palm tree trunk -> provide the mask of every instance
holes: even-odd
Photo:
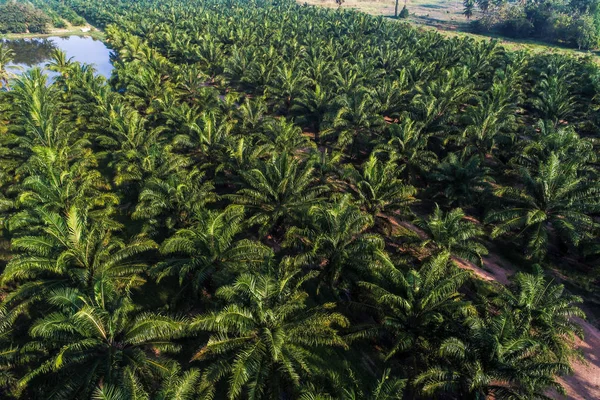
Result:
[[[395,16],[397,19],[398,15],[398,12],[399,0],[396,0],[395,3]]]

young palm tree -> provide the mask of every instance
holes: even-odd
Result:
[[[300,278],[300,269],[289,272],[281,272],[278,277],[265,274],[241,274],[232,285],[220,287],[216,295],[226,303],[221,310],[197,317],[191,324],[192,329],[213,332],[207,343],[194,355],[193,360],[205,363],[203,391],[214,394],[220,381],[227,379],[227,396],[231,399],[242,397],[251,399],[293,397],[314,377],[319,376],[327,362],[323,352],[336,347],[346,348],[346,344],[337,332],[337,328],[349,325],[347,319],[340,314],[331,311],[333,304],[311,307],[306,304],[308,295],[301,290],[302,283],[315,276],[307,273]]]
[[[551,154],[547,160],[540,163],[537,172],[531,172],[524,168],[520,169],[522,187],[502,187],[495,192],[504,207],[489,214],[485,220],[489,223],[496,223],[491,236],[497,237],[517,229],[519,233],[515,236],[523,238],[528,255],[536,259],[542,259],[546,255],[551,237],[555,235],[564,243],[577,245],[591,234],[591,229],[596,225],[590,214],[600,209],[599,196],[600,186],[578,173],[578,164],[560,160],[556,154]]]
[[[482,255],[487,255],[489,251],[478,241],[484,234],[483,229],[471,221],[466,220],[463,210],[459,208],[448,212],[443,212],[437,205],[434,212],[428,219],[419,219],[415,221],[415,225],[425,232],[428,238],[422,242],[422,247],[430,246],[436,251],[448,252],[454,256],[477,263],[480,267],[483,265]]]

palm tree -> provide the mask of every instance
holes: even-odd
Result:
[[[50,71],[57,72],[61,77],[61,79],[66,80],[71,73],[74,66],[73,57],[67,58],[66,53],[58,49],[54,49],[51,55],[51,61],[46,65]]]
[[[123,106],[117,105],[107,118],[109,124],[105,134],[100,135],[95,138],[101,147],[107,152],[102,154],[108,156],[112,167],[115,172],[114,181],[117,186],[140,182],[147,171],[146,162],[152,153],[153,147],[159,143],[164,129],[160,128],[149,127],[149,121],[134,110]]]
[[[415,202],[416,188],[405,184],[400,177],[401,172],[403,168],[398,166],[396,160],[392,157],[386,162],[380,161],[377,157],[374,152],[363,165],[360,172],[350,166],[346,174],[350,179],[350,188],[355,194],[363,209],[369,214],[375,218],[388,218],[397,215],[405,216],[410,213],[409,205]]]
[[[382,129],[384,122],[383,117],[377,114],[376,110],[378,106],[376,101],[372,97],[367,89],[363,88],[359,88],[354,90],[350,95],[340,98],[340,107],[333,121],[332,127],[322,132],[323,136],[334,136],[337,142],[336,144],[338,149],[346,149],[350,146],[349,152],[352,157],[356,157],[359,146],[370,142]]]
[[[452,263],[449,252],[444,251],[427,260],[418,270],[412,269],[406,272],[391,263],[387,263],[374,270],[374,277],[372,281],[362,281],[358,284],[366,289],[370,300],[380,312],[379,323],[365,330],[356,332],[353,337],[377,337],[386,338],[381,342],[390,344],[383,352],[387,360],[398,357],[402,360],[408,360],[402,356],[408,356],[410,374],[414,376],[425,363],[436,343],[439,343],[453,331],[461,317],[472,312],[471,307],[463,300],[459,290],[469,276],[470,272],[459,269]]]
[[[14,51],[7,46],[5,42],[1,42],[0,45],[0,82],[2,83],[2,87],[9,88],[9,80],[11,76],[7,69],[7,65],[13,60],[14,55]]]
[[[404,398],[404,390],[407,383],[405,379],[401,379],[393,375],[391,369],[385,369],[379,380],[377,380],[375,385],[369,385],[368,391],[346,387],[341,388],[341,392],[334,396],[319,390],[313,388],[307,389],[303,392],[299,399],[302,400],[332,400],[336,399],[347,400],[356,400],[360,399],[375,400],[400,400]]]
[[[430,170],[432,166],[437,163],[437,158],[436,154],[428,149],[429,140],[430,134],[423,132],[423,124],[418,123],[413,120],[407,115],[403,115],[399,123],[391,124],[387,126],[387,133],[388,137],[387,142],[378,146],[378,149],[384,150],[394,154],[400,164],[405,165],[408,178],[413,182],[419,175]]]
[[[451,153],[430,173],[430,178],[433,182],[430,187],[434,197],[443,197],[447,206],[468,206],[480,204],[487,191],[491,189],[491,185],[494,181],[490,174],[490,169],[481,164],[481,159],[475,155],[467,159],[464,155],[459,156],[455,153]]]
[[[326,192],[327,187],[314,185],[314,170],[310,163],[299,161],[284,153],[275,155],[267,161],[258,161],[257,166],[249,171],[239,171],[241,182],[241,188],[234,194],[225,196],[236,204],[244,205],[250,213],[249,225],[259,224],[262,235],[278,230],[283,222],[292,222],[303,212],[307,211],[311,206],[320,201],[322,194]]]
[[[439,358],[432,367],[419,375],[415,380],[415,386],[419,387],[423,395],[429,397],[451,394],[470,399],[481,399],[490,397],[503,398],[548,399],[547,392],[552,389],[564,394],[564,390],[557,380],[557,375],[570,372],[567,364],[545,360],[543,352],[543,345],[526,337],[520,336],[509,315],[505,314],[484,320],[476,318],[471,321],[467,337],[464,341],[455,337],[444,340],[439,349]]]
[[[257,149],[256,153],[261,154],[274,155],[284,153],[291,155],[302,152],[306,152],[314,148],[315,144],[311,141],[309,137],[303,134],[300,128],[282,118],[271,121],[265,123],[264,131],[257,135]]]
[[[149,388],[154,384],[154,380],[169,371],[170,360],[164,355],[180,350],[171,340],[184,334],[185,321],[157,314],[142,312],[125,296],[113,294],[109,297],[98,297],[90,298],[78,290],[65,288],[53,291],[48,300],[56,310],[36,321],[29,331],[32,340],[20,350],[26,353],[36,352],[35,361],[31,361],[32,369],[19,380],[19,385],[34,393],[43,393],[46,398],[88,398],[97,385],[119,386],[124,387],[140,385]]]
[[[191,369],[183,372],[178,364],[173,363],[172,365],[168,365],[169,370],[162,373],[162,380],[160,386],[149,394],[138,382],[129,381],[119,386],[112,385],[101,383],[94,391],[91,398],[93,400],[145,400],[149,399],[156,400],[192,400],[196,398],[201,374],[197,369]]]
[[[194,222],[190,228],[180,229],[163,243],[161,247],[161,253],[167,258],[151,270],[159,282],[165,277],[173,275],[178,277],[180,286],[191,288],[193,295],[198,296],[204,288],[204,284],[214,278],[215,274],[219,274],[221,283],[224,277],[230,276],[235,273],[250,271],[262,265],[271,255],[271,250],[258,242],[240,237],[245,228],[244,213],[244,207],[232,205],[222,211],[202,210],[193,216]]]
[[[206,179],[206,173],[195,167],[191,167],[193,159],[171,152],[166,145],[164,151],[158,152],[151,160],[158,166],[150,168],[150,175],[143,181],[135,209],[131,216],[135,220],[143,220],[144,227],[143,231],[156,235],[184,226],[189,223],[188,219],[207,204],[216,201],[217,196],[214,190],[214,185],[212,181]]]
[[[333,97],[330,91],[323,88],[320,84],[316,84],[314,89],[305,89],[296,97],[291,109],[291,113],[298,116],[298,122],[307,127],[314,133],[315,143],[320,144],[320,134],[327,120],[330,115],[333,103]]]
[[[195,318],[190,327],[195,330],[213,332],[206,344],[193,356],[192,361],[201,361],[205,366],[203,390],[213,394],[217,389],[219,382],[227,378],[227,396],[231,399],[243,397],[251,399],[287,397],[299,393],[303,385],[322,373],[327,361],[325,357],[327,350],[336,347],[345,348],[346,344],[337,332],[337,328],[349,325],[347,319],[340,314],[331,311],[333,304],[311,307],[306,304],[308,295],[300,289],[305,280],[313,278],[314,274],[300,275],[301,270],[282,271],[276,276],[261,274],[242,274],[230,285],[221,287],[216,295],[226,303],[222,309]]]
[[[574,304],[583,302],[580,297],[567,294],[563,285],[555,284],[549,282],[540,271],[534,274],[519,273],[514,276],[513,283],[508,289],[503,290],[495,303],[507,313],[513,317],[519,329],[528,334],[542,345],[545,351],[552,352],[554,361],[567,362],[574,357],[578,357],[575,342],[576,335],[581,338],[583,333],[575,318],[585,318],[585,313]]]
[[[458,208],[448,212],[443,212],[437,205],[434,213],[426,219],[419,219],[415,221],[415,225],[421,229],[428,237],[422,244],[423,248],[429,246],[436,252],[448,252],[454,256],[477,263],[481,267],[483,264],[482,255],[487,255],[489,251],[478,241],[484,234],[483,229],[473,222],[467,220],[462,209]]]
[[[538,88],[535,93],[539,93],[532,101],[533,105],[540,115],[541,118],[553,121],[556,125],[561,120],[568,119],[572,114],[575,109],[573,105],[575,98],[570,92],[569,88],[568,79],[571,78],[570,73],[565,74],[548,76],[544,73],[538,83]]]
[[[118,235],[121,225],[109,219],[90,220],[86,211],[73,207],[63,216],[56,212],[39,209],[40,229],[36,235],[19,237],[11,241],[13,256],[2,274],[2,285],[16,285],[15,289],[3,299],[2,309],[11,312],[10,318],[15,318],[36,303],[43,300],[56,288],[68,287],[75,288],[91,296],[98,291],[119,290],[140,285],[143,281],[138,274],[147,263],[139,255],[157,247],[153,241],[140,237],[128,243]]]
[[[227,151],[228,140],[231,138],[234,125],[224,117],[215,112],[205,112],[197,116],[195,111],[187,106],[182,106],[183,110],[187,112],[182,116],[171,114],[172,123],[180,132],[174,136],[172,143],[175,149],[179,149],[187,154],[199,163],[215,163],[224,158]]]
[[[281,110],[286,115],[288,114],[295,98],[299,95],[306,84],[306,78],[295,63],[290,64],[292,65],[286,64],[276,68],[272,81],[268,86],[265,94],[267,98],[272,100],[275,111]]]
[[[517,151],[514,160],[517,164],[533,169],[542,161],[548,159],[552,153],[556,154],[561,161],[570,162],[577,162],[583,167],[590,163],[594,163],[597,157],[592,140],[588,138],[582,138],[578,135],[573,126],[563,126],[557,127],[549,121],[540,120],[535,127],[536,133],[533,140],[524,141],[521,151]]]
[[[298,262],[324,272],[323,281],[332,288],[347,289],[349,283],[354,281],[356,275],[360,275],[369,267],[371,263],[378,259],[387,260],[387,256],[384,250],[384,242],[383,237],[367,232],[373,225],[373,218],[369,215],[362,212],[352,204],[350,195],[341,196],[334,204],[314,205],[308,212],[309,220],[306,227],[291,227],[287,233],[286,244],[299,250]]]
[[[546,255],[551,236],[556,235],[562,242],[576,246],[584,239],[590,237],[591,231],[595,224],[590,214],[599,210],[598,193],[600,193],[600,186],[578,173],[578,164],[560,160],[553,152],[548,159],[540,163],[536,172],[531,172],[524,168],[520,168],[522,187],[502,187],[496,190],[495,194],[504,206],[498,210],[490,213],[485,222],[497,224],[492,232],[492,237],[496,237],[519,228],[518,237],[522,237],[529,257],[541,259]]]

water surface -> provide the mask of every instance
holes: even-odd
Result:
[[[55,37],[24,39],[4,40],[7,44],[15,53],[14,59],[12,65],[20,66],[24,72],[36,66],[43,68],[50,60],[53,49],[59,49],[65,52],[67,57],[80,63],[93,65],[99,74],[109,78],[113,67],[110,61],[111,52],[102,41],[90,37],[80,36],[70,36],[66,37]],[[49,70],[48,75],[52,76],[57,75]]]

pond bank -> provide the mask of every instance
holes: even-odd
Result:
[[[51,29],[49,33],[18,33],[0,34],[0,38],[8,39],[12,40],[17,39],[44,38],[53,37],[80,36],[86,36],[98,40],[104,40],[105,38],[104,32],[90,25],[76,27],[72,26],[62,29]]]

